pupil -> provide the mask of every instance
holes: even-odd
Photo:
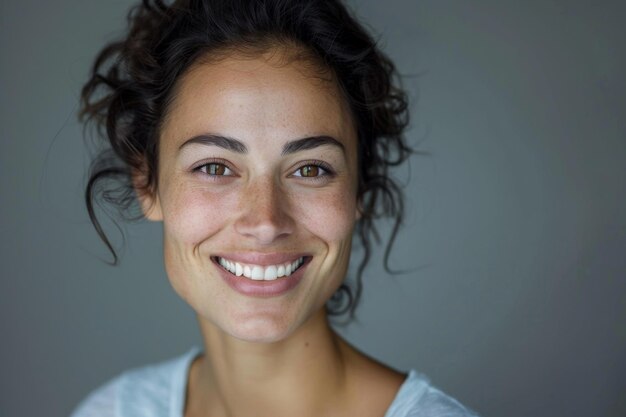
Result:
[[[302,171],[303,176],[308,177],[317,176],[318,174],[318,167],[316,166],[307,166],[303,167],[303,173]]]
[[[222,175],[223,173],[223,166],[222,166],[218,164],[210,164],[209,167],[209,173],[212,175]]]

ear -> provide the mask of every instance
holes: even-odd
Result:
[[[132,181],[135,192],[140,204],[144,217],[151,221],[162,221],[163,219],[160,201],[156,190],[152,191],[143,186],[147,181],[145,171],[140,171],[133,168],[132,175]]]
[[[361,220],[362,216],[362,204],[360,200],[360,198],[357,202],[356,209],[355,217],[357,221]]]

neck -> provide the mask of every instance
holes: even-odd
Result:
[[[346,346],[328,324],[325,312],[323,309],[286,339],[272,343],[256,343],[239,340],[225,333],[210,323],[200,320],[206,350],[205,355],[194,364],[190,378],[188,397],[188,415],[244,416],[257,415],[263,409],[263,415],[286,416],[328,415],[324,410],[342,408],[341,400],[347,392],[346,361]]]

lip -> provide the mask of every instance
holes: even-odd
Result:
[[[280,277],[270,281],[260,280],[252,280],[243,276],[237,276],[227,271],[218,264],[214,255],[210,258],[222,278],[232,289],[243,295],[254,297],[266,298],[279,296],[288,292],[297,286],[304,276],[304,272],[312,258],[311,256],[301,255],[304,256],[304,263],[293,273],[287,277]],[[262,266],[282,263],[297,259],[300,256],[287,255],[281,254],[282,258],[278,257],[240,257],[234,257],[230,254],[223,257],[234,261],[245,263],[251,263]]]

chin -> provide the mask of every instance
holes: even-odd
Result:
[[[236,324],[232,323],[228,329],[222,329],[227,331],[231,336],[243,341],[254,343],[274,343],[282,341],[290,336],[296,326],[290,325],[284,317],[256,317],[240,321]]]

